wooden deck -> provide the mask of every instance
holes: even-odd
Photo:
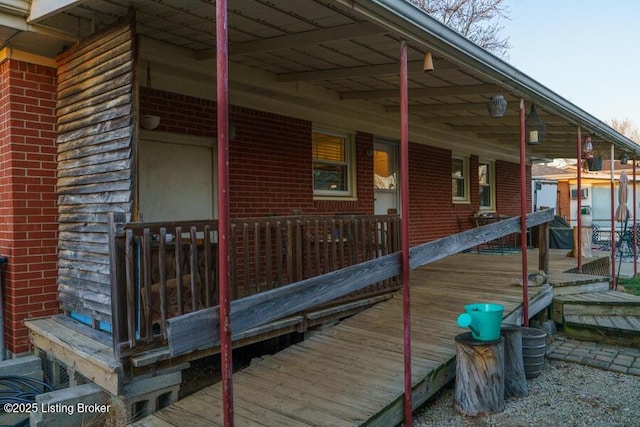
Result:
[[[403,419],[403,356],[402,299],[398,297],[379,304],[274,355],[254,360],[250,366],[234,375],[235,425],[260,426],[311,426],[397,425]],[[412,331],[414,408],[422,403],[455,376],[455,336],[464,331],[456,326],[456,319],[465,304],[476,302],[500,303],[505,306],[505,322],[518,323],[522,317],[522,288],[512,283],[520,277],[520,254],[494,255],[469,253],[455,255],[411,272],[412,302]],[[137,422],[136,426],[222,425],[221,388],[218,384],[207,388]],[[575,266],[575,259],[566,259],[564,250],[551,253],[551,279],[557,282],[567,279],[575,282],[589,277],[575,274],[567,275],[560,272]],[[531,317],[552,302],[552,287],[546,285],[529,289]],[[528,258],[532,273],[537,265],[537,251],[530,251]]]

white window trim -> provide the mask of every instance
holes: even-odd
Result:
[[[489,212],[496,212],[496,192],[495,169],[495,162],[493,161],[479,160],[478,164],[479,166],[484,164],[489,166],[489,174],[490,182],[489,184],[490,188],[491,206],[486,207],[479,205],[479,210]],[[478,192],[480,188],[480,182],[478,182]]]
[[[345,138],[346,147],[345,148],[345,163],[347,167],[347,179],[348,191],[317,190],[313,187],[313,196],[314,200],[357,200],[356,187],[356,165],[355,140],[354,135],[343,131],[331,130],[324,128],[313,128],[311,133],[319,133],[329,135],[337,136]],[[312,153],[312,175],[313,173],[313,162],[315,161]],[[313,186],[313,177],[312,184]]]
[[[456,204],[461,204],[470,203],[470,164],[469,157],[467,156],[452,154],[451,161],[456,160],[461,160],[463,163],[464,176],[463,174],[465,192],[465,196],[461,197],[453,196],[453,188],[451,188],[452,194],[452,202]]]

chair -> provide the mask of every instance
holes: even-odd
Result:
[[[482,213],[473,215],[472,220],[476,228],[477,227],[481,227],[501,220],[501,217],[496,213],[490,212],[492,213]],[[508,245],[507,241],[505,237],[502,237],[489,241],[485,243],[489,251],[494,252],[504,253],[504,248]],[[480,251],[480,245],[478,245],[477,248],[478,254]]]
[[[633,259],[634,251],[633,249],[634,245],[633,227],[631,226],[626,229],[622,235],[621,239],[616,243],[616,247],[620,256],[624,259],[628,258]],[[639,243],[640,241],[640,228],[637,232],[638,236],[636,238]]]
[[[610,249],[610,242],[603,240],[603,236],[600,230],[600,226],[596,224],[592,224],[592,243],[593,249],[600,250],[606,250]]]

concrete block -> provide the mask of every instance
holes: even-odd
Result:
[[[41,359],[34,355],[31,355],[3,361],[0,362],[0,376],[24,376],[43,381],[43,373]]]
[[[182,374],[180,370],[176,372],[173,372],[162,375],[158,375],[140,379],[136,378],[133,382],[124,385],[124,397],[133,397],[142,395],[163,389],[172,387],[177,385],[179,386],[182,380]]]
[[[111,396],[100,387],[91,383],[43,394],[36,396],[36,411],[30,413],[30,427],[70,427],[92,425],[108,425],[107,420],[119,419],[116,408],[111,402]]]
[[[140,418],[151,414],[177,401],[183,374],[179,371],[170,371],[164,374],[136,378],[133,382],[125,385],[123,396],[114,397],[113,401],[122,411],[126,411],[126,423],[130,423]]]
[[[112,401],[122,410],[126,411],[126,423],[129,424],[145,416],[150,415],[178,401],[179,385],[162,389],[157,389],[151,392],[136,396],[130,397],[125,397],[119,396]]]

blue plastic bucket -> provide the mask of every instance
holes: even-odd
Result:
[[[465,328],[467,327],[471,330],[472,338],[481,341],[492,341],[500,339],[501,325],[504,309],[503,305],[487,303],[477,303],[464,306],[466,313],[459,314],[457,323],[459,327]]]

